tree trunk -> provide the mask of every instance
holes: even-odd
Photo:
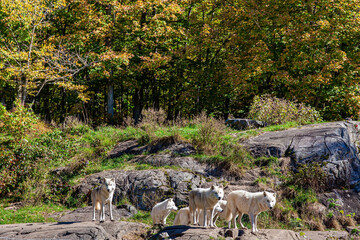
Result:
[[[20,83],[18,89],[18,97],[17,97],[20,102],[21,105],[24,106],[26,101],[27,93],[26,85],[26,81],[25,77],[21,77]]]
[[[108,87],[107,110],[109,121],[110,124],[113,124],[114,110],[114,87],[112,79],[110,79]]]
[[[62,89],[62,96],[61,103],[61,107],[60,122],[63,123],[65,119],[66,113],[66,93],[65,89]]]
[[[138,124],[141,116],[141,112],[143,107],[143,102],[142,104],[143,98],[143,87],[141,86],[140,88],[136,88],[135,91],[133,99],[134,102],[133,117],[135,125]]]

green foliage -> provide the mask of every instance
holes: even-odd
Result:
[[[26,133],[28,133],[33,127],[33,125],[37,123],[38,119],[33,112],[29,109],[21,105],[19,101],[16,101],[15,108],[11,111],[7,111],[5,107],[0,103],[0,141],[1,145],[8,144],[12,142],[17,143],[22,140]]]
[[[283,124],[289,122],[296,122],[300,124],[310,123],[314,122],[321,121],[321,118],[319,114],[316,110],[301,103],[297,103],[283,99],[276,98],[269,95],[265,95],[261,96],[255,96],[249,112],[249,118],[250,118],[266,122],[270,124]]]
[[[321,192],[325,190],[326,190],[326,186],[327,178],[325,171],[322,169],[322,165],[316,162],[315,163],[298,165],[297,170],[292,172],[290,172],[290,176],[288,180],[287,179],[287,184],[294,185],[300,188],[306,189],[310,189],[317,192]]]
[[[144,211],[139,210],[136,214],[128,219],[128,221],[144,223],[150,225],[152,225],[152,219],[150,215],[150,212]]]
[[[313,203],[317,201],[316,193],[311,189],[305,189],[294,186],[289,186],[287,187],[285,195],[291,200],[289,200],[294,208],[297,209],[301,210],[304,206],[306,206],[311,203]]]
[[[29,223],[40,222],[55,222],[55,220],[51,218],[47,217],[51,213],[64,211],[68,209],[60,205],[48,204],[42,204],[44,205],[32,206],[25,206],[20,208],[16,210],[6,210],[2,207],[0,207],[0,223],[3,224]]]

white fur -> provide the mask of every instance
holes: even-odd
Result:
[[[189,225],[191,222],[189,207],[183,207],[185,208],[181,208],[176,215],[174,220],[173,225]]]
[[[153,222],[153,224],[166,224],[166,220],[171,211],[175,211],[178,209],[175,204],[172,198],[170,198],[158,203],[152,208],[151,215]]]
[[[211,218],[210,220],[211,214],[210,210],[207,210],[207,224],[210,225],[211,223],[211,221],[215,224],[213,225],[216,226],[215,221],[214,221],[216,214],[222,213],[224,211],[222,207],[221,209],[219,202],[224,200],[220,200],[214,207],[214,219],[211,220]],[[200,223],[204,221],[204,217],[203,210],[200,210],[197,215],[198,219],[199,219],[198,222],[200,222]]]
[[[92,190],[91,195],[93,210],[93,219],[91,220],[95,221],[96,220],[95,215],[95,211],[97,210],[101,210],[99,216],[99,221],[104,223],[105,219],[105,204],[108,203],[109,205],[110,218],[112,222],[113,221],[112,208],[112,201],[116,185],[115,182],[115,178],[103,178],[100,186]]]
[[[190,215],[192,216],[193,220],[193,224],[197,224],[197,218],[196,211],[203,210],[203,216],[204,214],[203,222],[203,226],[207,227],[207,221],[204,221],[207,219],[206,214],[207,216],[207,211],[208,209],[211,213],[210,222],[210,227],[214,227],[213,221],[214,207],[218,202],[220,200],[223,198],[224,194],[223,188],[217,186],[213,186],[210,188],[198,188],[191,191],[190,190],[189,197],[189,207]]]
[[[234,191],[229,194],[227,198],[227,202],[225,214],[226,221],[228,221],[229,227],[231,229],[231,218],[233,221],[234,227],[237,228],[236,223],[236,219],[237,213],[239,216],[239,222],[242,228],[245,228],[241,221],[241,219],[244,213],[249,215],[251,222],[252,228],[252,232],[258,232],[257,225],[257,217],[260,212],[268,210],[273,208],[276,202],[276,193],[272,193],[264,191],[265,192],[259,192],[253,193],[241,190],[237,190],[239,191]]]
[[[214,218],[213,220],[215,227],[217,227],[216,222],[219,217],[220,217],[220,218],[225,220],[225,216],[226,210],[225,212],[226,208],[227,202],[226,200],[220,200],[218,203],[218,204],[223,211],[221,212],[217,212],[214,214]]]

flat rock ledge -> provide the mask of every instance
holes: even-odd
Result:
[[[228,229],[224,228],[209,228],[189,226],[170,226],[163,229],[158,233],[150,238],[150,240],[177,239],[175,240],[192,240],[215,239],[222,239],[231,240],[233,239],[240,240],[297,240],[312,239],[316,240],[339,239],[349,239],[349,235],[347,231],[312,231],[296,232],[291,230],[275,229],[260,229],[258,233],[254,234],[249,230]]]
[[[45,223],[34,223],[16,224],[0,225],[0,239],[5,239],[9,240],[16,239],[32,239],[83,240],[91,239],[102,240],[111,240],[115,239],[126,240],[138,240],[142,239],[159,240],[167,239],[186,240],[223,239],[229,240],[233,239],[240,240],[299,240],[312,239],[316,240],[339,239],[350,239],[348,231],[313,231],[295,232],[290,230],[276,229],[260,229],[256,235],[249,230],[244,230],[221,228],[209,228],[190,226],[169,226],[162,229],[156,234],[150,237],[149,233],[150,226],[141,223],[118,221],[112,222],[108,221],[103,223],[95,222],[67,222]]]
[[[85,240],[89,239],[104,240],[108,240],[117,239],[126,240],[145,239],[147,229],[150,227],[146,224],[130,222],[107,222],[101,223],[97,222],[67,222],[45,223],[34,223],[16,224],[0,225],[0,239],[54,239]]]

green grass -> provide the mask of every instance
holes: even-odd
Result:
[[[16,210],[5,210],[4,207],[0,207],[0,224],[8,224],[23,223],[46,222],[56,222],[53,218],[48,217],[49,214],[62,211],[69,210],[63,206],[59,205],[49,204],[44,204],[37,206],[28,206],[22,207]]]
[[[127,221],[133,222],[137,222],[146,224],[151,225],[153,224],[152,219],[150,213],[150,211],[145,211],[139,210],[135,215],[127,219]],[[176,212],[171,212],[168,217],[166,221],[166,223],[168,226],[172,226],[176,215]]]
[[[138,212],[133,216],[127,219],[127,221],[134,222],[144,223],[145,224],[152,225],[152,220],[150,215],[150,211],[146,211],[138,210]]]

